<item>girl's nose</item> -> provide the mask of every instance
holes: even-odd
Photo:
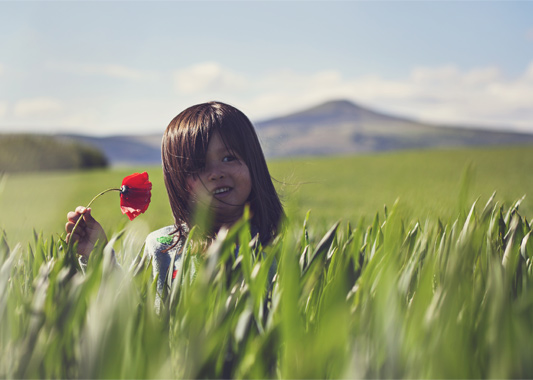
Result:
[[[210,171],[209,172],[208,179],[212,181],[221,179],[225,177],[224,173],[216,167],[212,167]]]

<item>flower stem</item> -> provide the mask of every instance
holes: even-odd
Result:
[[[68,243],[67,252],[70,252],[73,242],[73,236],[80,222],[84,216],[82,215],[81,214],[74,226],[70,234],[70,238]],[[88,204],[85,208],[89,208],[95,200],[105,193],[113,191],[121,191],[121,189],[115,188],[112,188],[105,190],[96,195]]]

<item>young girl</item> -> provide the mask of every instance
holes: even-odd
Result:
[[[264,246],[275,236],[284,213],[280,200],[272,182],[260,144],[252,124],[242,112],[232,106],[218,102],[210,102],[193,106],[183,111],[169,123],[162,140],[162,156],[164,179],[175,224],[150,233],[146,240],[144,253],[153,258],[153,275],[158,274],[158,290],[162,292],[173,253],[177,253],[176,262],[179,268],[181,250],[193,221],[194,212],[200,204],[208,205],[212,215],[212,227],[207,233],[207,239],[213,238],[222,227],[229,227],[241,218],[245,205],[250,206],[252,235],[257,235]],[[91,210],[80,206],[67,215],[67,240],[78,241],[78,252],[85,264],[97,240],[107,242],[103,228],[91,215]],[[83,214],[83,218],[72,237],[71,232],[75,223]]]

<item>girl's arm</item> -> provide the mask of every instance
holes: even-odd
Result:
[[[78,206],[75,211],[72,211],[67,214],[67,222],[65,226],[65,229],[67,233],[66,242],[73,238],[73,243],[78,241],[78,254],[82,256],[86,261],[98,240],[100,243],[107,244],[107,237],[101,225],[92,217],[90,208],[86,208],[82,206]],[[73,236],[71,233],[74,226],[80,217],[82,217],[82,219],[76,228]]]

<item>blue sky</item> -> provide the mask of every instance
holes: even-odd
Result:
[[[236,105],[255,121],[300,110],[331,99],[349,99],[372,108],[429,122],[481,126],[533,132],[533,1],[372,1],[160,1],[5,1],[0,3],[0,131],[75,132],[103,135],[119,133],[160,133],[178,112],[195,103],[216,99]]]

